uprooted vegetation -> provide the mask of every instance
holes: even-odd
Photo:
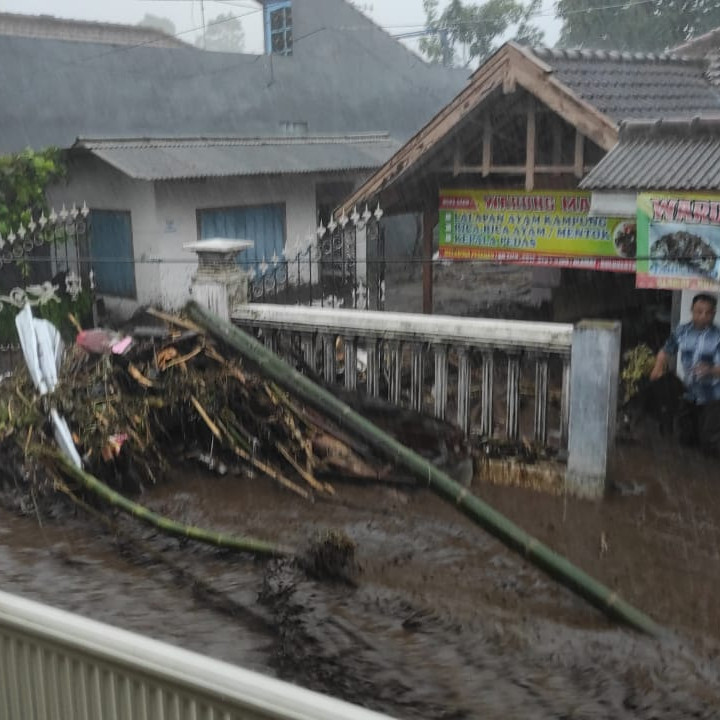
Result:
[[[162,323],[133,328],[131,347],[122,355],[108,351],[91,353],[76,344],[66,350],[60,369],[57,389],[49,395],[39,396],[25,367],[0,384],[0,483],[5,503],[24,513],[33,513],[39,504],[58,502],[65,498],[88,500],[94,504],[113,503],[113,498],[102,498],[58,459],[53,431],[47,415],[54,407],[67,421],[85,473],[125,497],[136,497],[145,487],[172,480],[172,469],[180,464],[202,467],[221,475],[262,477],[283,487],[300,501],[311,501],[319,496],[333,498],[338,480],[411,482],[361,441],[344,432],[334,422],[282,390],[186,319],[158,314],[153,319]],[[428,451],[428,432],[438,443],[458,444],[458,431],[431,420],[374,400],[375,420],[384,414],[396,430],[406,427],[418,434],[417,441]]]

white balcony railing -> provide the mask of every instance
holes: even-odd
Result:
[[[0,591],[0,718],[6,720],[389,720],[386,716],[194,653]]]

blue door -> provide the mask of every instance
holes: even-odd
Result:
[[[219,209],[202,210],[198,211],[199,221],[200,239],[222,238],[251,240],[255,245],[239,254],[239,262],[246,269],[255,270],[260,274],[259,268],[264,259],[271,266],[273,256],[281,257],[285,244],[285,206],[280,204],[251,207],[238,207]]]
[[[119,211],[92,210],[91,219],[90,252],[96,290],[100,294],[131,298],[136,298],[136,288],[131,219],[131,212]]]

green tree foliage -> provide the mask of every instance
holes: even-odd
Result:
[[[432,34],[420,41],[420,49],[431,62],[441,62],[447,65],[469,65],[483,60],[494,51],[501,40],[515,27],[514,39],[525,44],[538,45],[543,41],[543,32],[531,23],[540,6],[540,0],[532,0],[528,6],[517,0],[488,0],[480,4],[451,0],[443,12],[439,11],[438,0],[423,0],[427,26]]]
[[[0,235],[6,236],[12,231],[16,231],[21,223],[27,227],[32,215],[36,220],[42,210],[47,210],[45,193],[47,186],[63,177],[65,173],[65,167],[60,151],[54,148],[36,152],[29,149],[17,154],[0,156]]]
[[[605,4],[596,0],[558,0],[556,4],[557,15],[563,22],[559,43],[563,47],[582,47],[626,51],[661,52],[672,48],[690,38],[704,33],[720,25],[720,4],[715,0],[652,0],[645,2],[630,0],[625,4],[609,3],[607,9],[597,9]]]
[[[143,18],[138,24],[139,26],[151,28],[172,36],[176,35],[176,26],[171,19],[164,17],[155,15],[150,13],[146,13]]]
[[[204,44],[202,36],[197,40],[195,44],[208,50],[226,52],[242,52],[244,45],[244,30],[241,20],[230,13],[219,15],[207,25],[204,35]]]

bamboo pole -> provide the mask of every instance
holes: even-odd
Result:
[[[293,554],[290,549],[253,538],[214,532],[177,522],[154,512],[143,506],[128,499],[115,491],[92,475],[79,469],[57,452],[42,448],[41,454],[56,463],[64,473],[79,483],[86,489],[127,514],[171,536],[189,539],[216,547],[272,557],[289,556]]]
[[[248,359],[276,383],[362,438],[393,462],[403,466],[445,500],[455,505],[474,522],[484,528],[511,549],[522,555],[574,592],[608,615],[652,636],[659,636],[662,630],[651,618],[625,601],[615,592],[539,541],[430,463],[361,416],[329,392],[298,372],[247,334],[229,322],[222,320],[192,301],[188,305],[187,310],[192,320]]]

